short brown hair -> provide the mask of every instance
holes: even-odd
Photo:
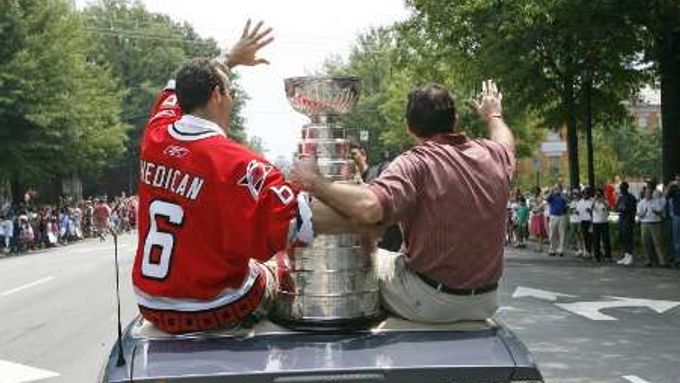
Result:
[[[181,67],[176,76],[176,91],[179,105],[184,113],[191,113],[193,110],[206,104],[215,86],[218,86],[223,94],[226,94],[229,85],[224,78],[227,74],[224,67],[219,63],[213,60],[205,58],[198,58],[190,60]]]
[[[417,87],[409,93],[406,109],[406,118],[408,126],[412,133],[420,137],[428,137],[440,133],[444,133],[453,131],[456,120],[456,111],[454,101],[452,95],[444,86],[432,83]]]

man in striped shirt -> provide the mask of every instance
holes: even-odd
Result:
[[[456,112],[453,98],[447,89],[437,84],[429,84],[416,88],[409,94],[406,111],[407,131],[419,140],[419,144],[396,158],[381,175],[367,185],[332,183],[321,176],[313,159],[302,159],[293,166],[291,181],[359,224],[378,225],[400,224],[405,242],[399,252],[378,251],[376,265],[386,308],[392,313],[410,320],[435,323],[485,319],[493,315],[497,308],[497,284],[501,276],[506,212],[510,182],[515,170],[514,137],[502,118],[501,96],[494,82],[485,81],[481,98],[473,105],[487,127],[490,139],[471,139],[455,128]]]

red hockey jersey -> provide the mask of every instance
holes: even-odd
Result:
[[[133,271],[133,281],[138,302],[141,306],[159,310],[198,311],[220,307],[236,300],[248,292],[258,273],[249,260],[265,261],[294,241],[311,242],[311,214],[304,198],[289,186],[280,172],[258,154],[228,138],[216,123],[190,115],[183,116],[177,104],[174,90],[166,88],[156,102],[142,139],[140,156],[138,246]]]

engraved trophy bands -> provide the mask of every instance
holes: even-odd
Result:
[[[353,234],[319,235],[307,248],[294,248],[287,253],[278,255],[276,260],[279,279],[278,295],[273,312],[273,318],[295,328],[321,330],[353,327],[358,328],[366,327],[383,316],[380,309],[378,284],[372,265],[372,256],[375,248],[372,242]],[[339,116],[352,110],[357,101],[360,83],[357,77],[322,77],[314,76],[285,79],[285,90],[288,101],[295,110],[310,117],[311,121],[303,127],[298,149],[298,156],[316,156],[321,174],[333,181],[352,182],[352,168],[349,158],[349,144],[345,129],[339,124]]]

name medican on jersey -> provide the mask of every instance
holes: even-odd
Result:
[[[140,181],[150,186],[170,191],[170,192],[191,200],[196,200],[204,183],[204,179],[194,175],[176,169],[146,161],[140,160]]]

